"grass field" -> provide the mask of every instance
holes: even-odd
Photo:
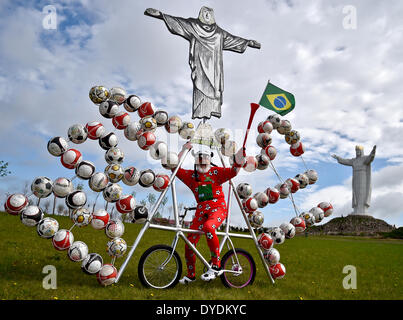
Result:
[[[119,283],[105,288],[100,286],[95,277],[84,274],[80,268],[80,263],[71,262],[65,253],[54,249],[50,240],[40,238],[36,233],[36,229],[24,226],[17,217],[0,212],[0,275],[0,299],[50,299],[55,300],[69,299],[73,300],[94,299],[134,299],[138,300],[153,299],[179,300],[198,299],[205,300],[222,299],[253,300],[286,299],[403,299],[403,277],[403,240],[383,240],[347,237],[297,237],[277,247],[281,254],[281,261],[287,269],[287,275],[273,286],[268,280],[256,250],[251,240],[234,239],[235,246],[246,249],[254,256],[257,267],[257,275],[254,284],[243,289],[226,289],[218,279],[208,284],[200,280],[185,287],[178,284],[175,288],[168,290],[143,289],[137,275],[137,265],[140,255],[149,247],[155,244],[170,244],[174,233],[152,229],[147,232]],[[107,236],[89,226],[81,229],[76,227],[72,231],[76,240],[87,242],[90,252],[99,252],[107,263],[111,260],[106,251]],[[54,265],[57,270],[57,289],[43,290],[42,281],[45,276],[42,272],[44,265]],[[344,265],[354,265],[357,271],[357,290],[345,290],[342,284],[343,278],[347,275],[342,273]],[[130,246],[134,241],[142,225],[125,224],[126,230],[123,237]],[[56,217],[60,224],[60,228],[70,228],[72,224],[67,217]],[[199,244],[200,249],[207,255],[206,241],[202,238]],[[179,243],[178,250],[184,264],[183,243]],[[119,258],[115,264],[118,269],[125,258]],[[198,260],[198,275],[201,275],[201,264]]]

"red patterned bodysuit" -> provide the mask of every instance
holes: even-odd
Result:
[[[177,173],[177,177],[187,185],[193,193],[198,204],[196,212],[191,224],[190,228],[194,230],[200,230],[204,232],[206,236],[211,255],[213,266],[220,268],[219,240],[216,234],[216,230],[223,222],[227,215],[227,208],[224,193],[221,185],[232,178],[236,176],[240,169],[235,164],[232,168],[215,167],[211,167],[207,173],[200,173],[194,170],[187,170],[180,168]],[[195,277],[195,270],[196,256],[194,252],[190,249],[188,245],[185,245],[185,255],[187,266],[187,276],[191,278]],[[192,244],[196,246],[200,238],[200,234],[191,234],[187,238]]]

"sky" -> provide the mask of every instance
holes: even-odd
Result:
[[[318,171],[318,182],[293,195],[299,212],[307,211],[322,201],[331,202],[334,207],[333,217],[351,214],[351,194],[352,168],[336,164],[331,154],[346,158],[355,158],[355,145],[363,145],[367,155],[375,144],[378,151],[372,165],[372,197],[370,214],[396,226],[403,226],[403,151],[401,139],[403,132],[403,115],[401,86],[403,69],[403,26],[401,22],[403,3],[399,1],[354,0],[345,4],[341,1],[295,0],[259,0],[247,5],[242,1],[88,1],[0,1],[0,102],[2,113],[0,118],[1,152],[0,159],[9,163],[10,176],[0,178],[0,201],[4,202],[6,193],[20,192],[38,176],[73,178],[74,172],[63,167],[59,159],[49,154],[46,147],[48,140],[55,136],[67,136],[67,130],[72,124],[99,121],[110,131],[114,130],[110,120],[103,118],[88,97],[89,89],[95,85],[124,88],[128,94],[135,94],[159,108],[196,125],[200,122],[191,120],[192,86],[188,62],[189,44],[182,38],[171,34],[162,21],[144,15],[145,8],[151,7],[171,15],[183,17],[197,17],[201,6],[213,7],[217,25],[234,35],[261,42],[261,50],[248,48],[243,54],[224,51],[224,79],[223,116],[209,121],[213,128],[229,128],[236,142],[241,146],[249,115],[250,103],[259,101],[268,80],[295,95],[296,108],[285,117],[300,134],[306,149],[304,161],[291,155],[282,135],[273,132],[273,144],[279,152],[273,163],[283,179],[291,178],[309,168]],[[169,173],[134,142],[126,140],[122,131],[116,130],[120,147],[125,153],[124,167],[133,165],[141,170],[150,168],[158,172]],[[285,199],[262,209],[266,226],[275,226],[292,218],[295,214],[291,201]],[[273,171],[269,169],[251,173],[241,172],[234,180],[235,184],[248,181],[256,193],[280,182]],[[82,145],[69,144],[83,152],[83,159],[93,161],[99,172],[105,168],[104,153],[96,141],[88,140]],[[256,145],[257,125],[273,112],[260,107],[255,117],[247,146],[247,155],[257,155],[261,149]],[[172,151],[177,151],[185,141],[158,128],[157,135],[158,140],[168,141]],[[178,200],[188,206],[194,203],[193,195],[182,183],[177,182]],[[138,203],[154,190],[134,186]],[[232,224],[243,224],[239,209],[233,204]],[[48,4],[54,7],[56,18],[54,25],[47,24]],[[192,158],[187,158],[184,167],[192,168]],[[82,180],[90,198],[96,196]],[[125,193],[133,191],[121,183]],[[131,120],[138,120],[138,115],[134,113]],[[216,155],[213,162],[220,162]]]

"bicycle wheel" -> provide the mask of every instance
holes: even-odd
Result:
[[[172,247],[165,245],[155,245],[146,250],[140,258],[138,266],[138,273],[140,281],[145,287],[149,287],[157,289],[165,289],[174,287],[178,282],[181,276],[182,270],[182,263],[179,255],[175,250],[172,255]]]
[[[252,257],[248,252],[244,250],[239,248],[235,248],[235,251],[231,249],[222,257],[221,266],[224,270],[238,271],[240,273],[225,272],[220,276],[223,283],[225,287],[232,288],[242,288],[253,283],[256,275],[256,265]]]

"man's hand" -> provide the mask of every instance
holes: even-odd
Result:
[[[147,8],[144,13],[145,15],[150,16],[156,18],[162,19],[162,13],[158,10],[151,8]]]
[[[261,48],[261,44],[258,42],[254,40],[249,40],[248,42],[248,46],[254,48],[259,49]]]

